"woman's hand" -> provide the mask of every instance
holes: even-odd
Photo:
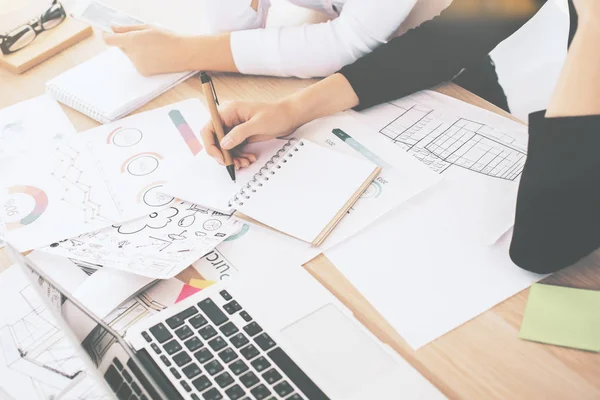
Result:
[[[114,33],[106,33],[102,36],[108,45],[119,47],[130,59],[140,74],[148,76],[157,74],[193,70],[191,63],[194,49],[190,48],[193,37],[186,37],[145,25],[138,25],[134,26],[118,26],[112,27]]]
[[[295,131],[298,126],[295,122],[293,113],[287,106],[287,102],[271,103],[233,102],[220,109],[220,115],[225,129],[228,133],[218,146],[212,122],[207,123],[203,129],[201,134],[204,144],[207,153],[219,163],[224,164],[223,157],[220,148],[231,150],[236,169],[247,167],[257,159],[254,155],[243,152],[243,144],[269,140],[288,135]]]

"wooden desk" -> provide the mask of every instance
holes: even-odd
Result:
[[[356,316],[382,340],[391,346],[450,398],[485,399],[489,398],[506,399],[585,399],[600,398],[600,358],[595,354],[521,341],[517,337],[527,297],[526,290],[416,352],[412,350],[402,339],[327,260],[323,255],[304,266],[355,312]],[[105,47],[97,37],[89,38],[20,76],[0,70],[0,108],[42,94],[44,90],[44,82],[101,51]],[[308,85],[313,81],[259,77],[243,77],[231,74],[215,74],[216,88],[222,101],[235,99],[273,101]],[[598,255],[593,255],[586,260],[546,280],[549,283],[600,290],[600,277],[594,275],[595,268],[600,262]],[[192,97],[202,97],[200,81],[195,77],[148,104],[140,112]],[[455,85],[444,85],[439,91],[502,114],[500,110]],[[97,125],[94,121],[66,107],[65,111],[80,132]],[[6,254],[0,251],[0,271],[9,265]]]

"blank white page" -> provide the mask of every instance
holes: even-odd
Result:
[[[236,182],[232,181],[225,167],[219,164],[204,151],[197,155],[192,163],[179,172],[176,177],[163,186],[163,193],[225,213],[229,213],[233,211],[228,205],[230,200],[237,194],[244,185],[253,179],[255,175],[275,153],[286,144],[287,140],[276,140],[250,144],[244,148],[244,152],[256,155],[257,161],[248,167],[236,171]]]
[[[47,87],[54,87],[52,92],[56,90],[76,98],[80,102],[96,109],[111,120],[130,108],[137,108],[180,80],[190,73],[189,72],[164,74],[148,77],[144,77],[138,73],[131,62],[123,52],[117,48],[109,48],[93,58],[65,72],[47,83]]]
[[[268,174],[269,180],[263,181],[263,185],[237,208],[242,213],[272,228],[305,241],[312,243],[367,180],[377,167],[368,161],[347,156],[305,140],[301,140],[290,151],[285,156],[286,164],[281,158],[277,164],[282,168],[271,166],[274,175]]]

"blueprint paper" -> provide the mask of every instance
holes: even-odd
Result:
[[[442,183],[429,192],[437,201],[429,203],[430,209],[443,211],[444,218],[437,224],[454,225],[459,233],[483,244],[491,245],[513,225],[518,185],[526,158],[527,130],[525,126],[498,115],[432,91],[425,91],[354,114],[362,121],[375,129],[388,143],[406,151],[443,177]]]
[[[51,244],[43,249],[47,252],[90,262],[155,279],[167,279],[173,277],[211,250],[225,239],[240,229],[241,225],[235,218],[190,203],[178,201],[145,217],[121,224],[116,224],[110,227]]]
[[[47,148],[33,150],[18,157],[0,160],[0,170],[12,173],[0,175],[0,220],[5,222],[4,237],[21,251],[42,247],[57,241],[100,229],[122,221],[138,218],[163,208],[175,199],[164,195],[159,191],[167,176],[191,160],[202,149],[197,134],[209,117],[198,99],[193,99],[132,116],[112,124],[99,127],[63,140]]]
[[[307,139],[338,152],[360,159],[366,159],[383,168],[381,172],[319,248],[323,251],[347,239],[372,223],[407,200],[437,183],[441,177],[396,146],[389,146],[389,142],[380,136],[371,128],[362,124],[355,118],[346,113],[316,120],[303,126],[294,133],[295,137]]]
[[[44,95],[12,105],[0,110],[0,159],[7,158],[30,150],[37,147],[51,146],[54,142],[77,132],[57,102],[48,96]]]
[[[27,256],[45,273],[84,305],[92,312],[100,318],[111,312],[119,305],[151,284],[155,280],[128,272],[110,269],[97,264],[88,263],[84,261],[72,258],[67,258],[37,250]]]
[[[43,301],[20,267],[13,266],[0,275],[0,301],[11,306],[0,308],[0,386],[3,391],[13,399],[44,400],[61,398],[70,399],[88,399],[95,400],[112,398],[86,371],[84,363],[78,356],[76,350],[60,329],[53,315],[45,306]]]

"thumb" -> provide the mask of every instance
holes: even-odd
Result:
[[[251,122],[245,122],[233,128],[223,139],[220,144],[222,149],[229,150],[243,143],[247,139],[255,134],[255,131]]]
[[[126,33],[136,31],[144,30],[148,28],[148,26],[144,24],[145,25],[130,25],[126,26],[114,25],[111,26],[112,31],[116,33]]]

